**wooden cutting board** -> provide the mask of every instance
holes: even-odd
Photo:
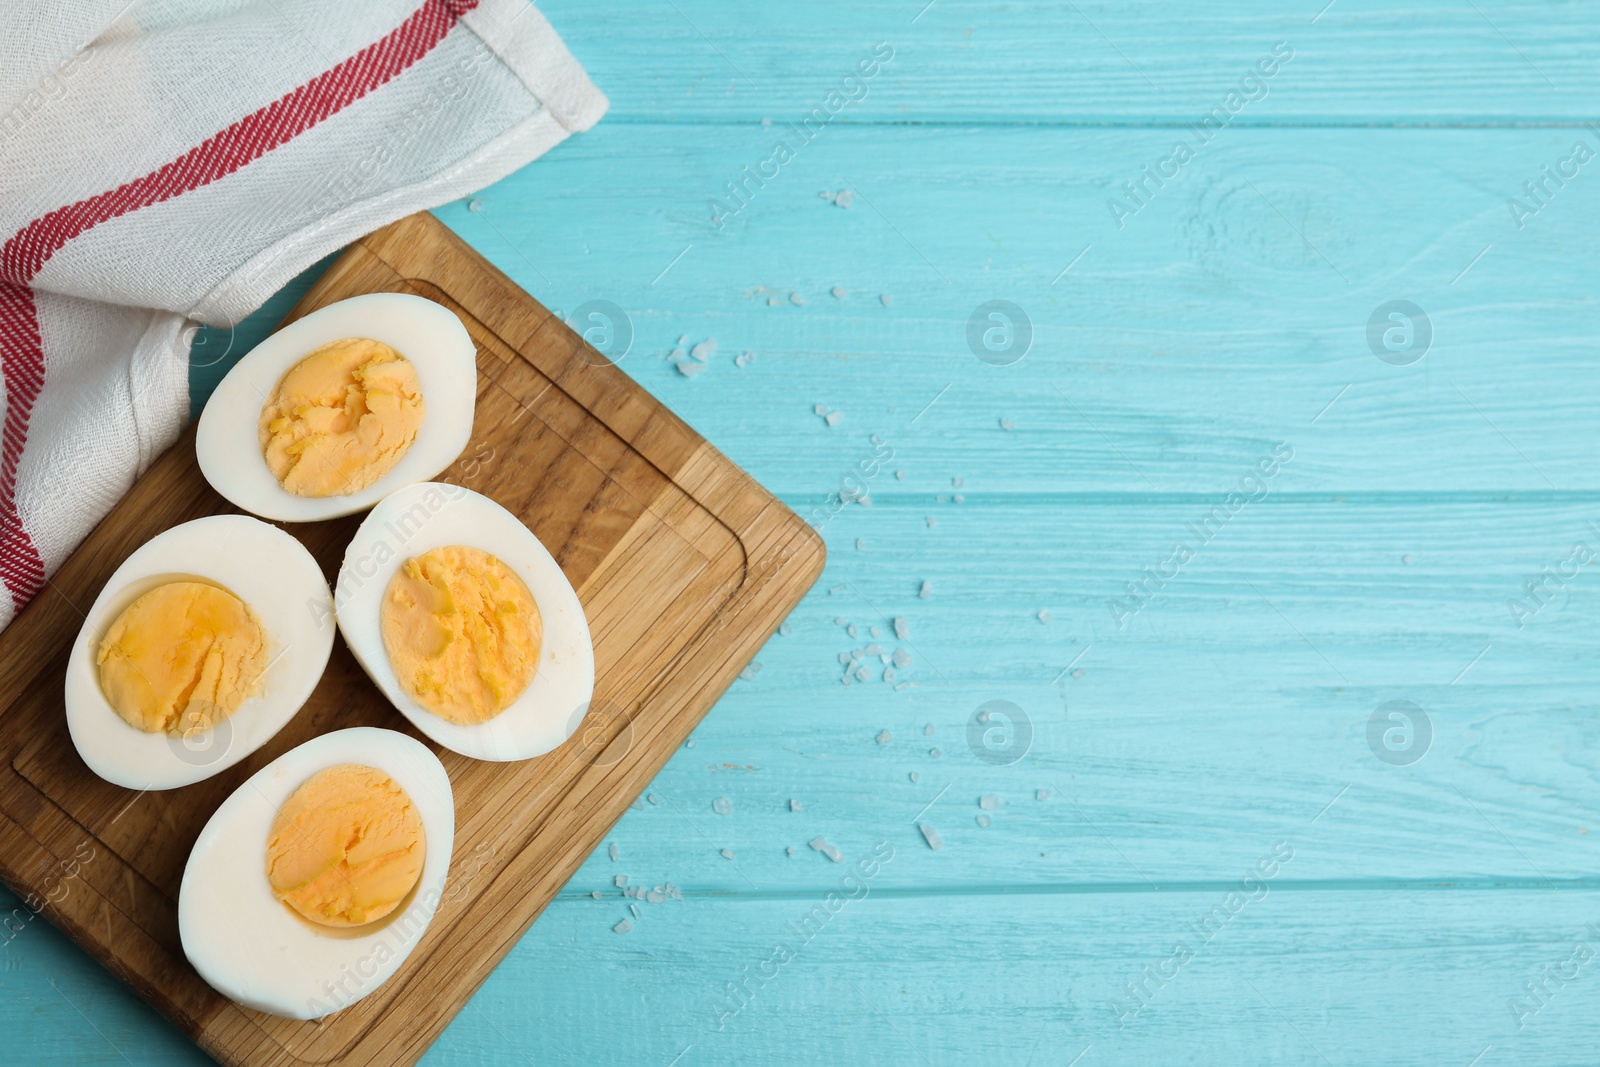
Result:
[[[289,320],[353,294],[396,290],[431,298],[460,314],[478,346],[477,408],[472,442],[443,478],[483,492],[520,516],[556,557],[584,603],[595,644],[597,684],[593,706],[575,737],[545,757],[514,764],[481,763],[435,747],[455,786],[457,831],[447,893],[430,928],[395,977],[366,999],[317,1023],[283,1020],[242,1008],[204,985],[182,955],[176,920],[177,890],[191,844],[218,804],[250,775],[293,746],[330,729],[373,724],[420,736],[378,693],[340,641],[311,700],[272,742],[228,771],[185,789],[139,794],[110,785],[85,768],[68,738],[62,702],[64,668],[85,609],[117,566],[148,538],[184,520],[234,510],[205,484],[195,462],[192,430],[152,466],[0,639],[0,878],[224,1064],[413,1064],[597,845],[821,573],[823,543],[805,523],[430,215],[420,213],[350,247],[290,314]],[[317,557],[330,583],[361,515],[288,527]]]

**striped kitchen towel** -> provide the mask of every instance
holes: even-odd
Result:
[[[180,430],[188,410],[189,343],[198,322],[222,327],[240,320],[313,262],[380,226],[491,184],[599,119],[608,104],[539,12],[523,0],[140,0],[76,0],[71,5],[24,0],[7,12],[0,47],[0,368],[3,377],[3,432],[0,436],[0,620],[1,628],[39,591],[51,573]]]

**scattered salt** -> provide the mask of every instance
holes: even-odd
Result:
[[[878,638],[882,636],[882,631],[880,627],[876,625],[871,625],[869,628],[869,635],[874,638]]]
[[[1083,668],[1073,669],[1071,677],[1075,679],[1081,679],[1084,675],[1085,672]]]
[[[628,884],[628,876],[622,874],[614,875],[614,885],[618,888],[625,888]]]
[[[712,805],[714,811],[718,814],[724,816],[730,815],[733,807],[731,800],[725,797],[718,797],[713,800]]]
[[[705,369],[705,365],[697,362],[684,360],[674,364],[678,372],[684,377],[691,378],[699,374]]]
[[[790,303],[796,306],[803,306],[805,302],[803,296],[797,292],[791,292],[789,299]]]
[[[740,672],[740,677],[745,680],[753,680],[762,668],[762,664],[752,661],[745,669]]]
[[[999,418],[999,424],[1002,429],[1008,431],[1015,429],[1015,422],[1008,418]]]
[[[846,632],[851,638],[855,638],[859,636],[859,627],[855,624],[848,624],[846,627]]]
[[[652,805],[659,806],[660,802],[659,798],[653,793],[647,796],[648,802]]]
[[[915,771],[911,771],[908,776],[911,783],[916,784],[919,780],[919,774]]]
[[[777,633],[781,636],[789,636],[792,632],[792,624],[787,620],[780,624],[780,626]]]
[[[861,538],[858,538],[855,543],[856,550],[859,552],[865,550],[865,540]]]
[[[795,854],[796,851],[794,847],[788,846],[785,851],[787,856],[792,858]]]
[[[777,306],[782,302],[776,295],[768,298],[767,303],[769,307]]]
[[[880,295],[880,301],[882,305],[886,307],[890,306],[892,297],[889,294],[885,293]]]
[[[596,900],[602,899],[602,893],[600,890],[596,890],[591,893],[591,897]]]
[[[882,679],[885,683],[892,684],[896,681],[896,675],[893,667],[886,667],[883,673]]]
[[[892,741],[892,735],[886,728],[876,736],[875,740],[879,745],[883,745]]]
[[[883,651],[882,645],[876,642],[866,645],[864,652],[868,655],[881,655]]]
[[[849,587],[845,584],[841,584],[830,588],[829,595],[836,595],[847,591]]]
[[[653,904],[664,903],[668,898],[667,893],[659,887],[649,891],[646,896],[647,902]]]
[[[985,814],[980,814],[976,816],[976,822],[979,827],[986,828],[991,825],[991,820],[989,816]]]
[[[835,617],[834,621],[835,625],[842,626],[848,626],[848,621],[843,617]]]
[[[930,757],[935,758],[939,758],[942,754],[939,748],[932,748],[929,752]]]
[[[808,842],[810,848],[823,854],[834,863],[842,862],[843,856],[839,849],[827,842],[824,837],[820,836]]]
[[[927,516],[925,521],[928,528],[932,528],[936,526],[936,519],[931,516]]]
[[[934,725],[931,723],[925,724],[924,732],[924,736],[933,736],[935,729]]]
[[[863,682],[867,681],[870,676],[870,672],[865,666],[861,666],[854,672],[856,680]]]
[[[896,692],[900,692],[907,689],[916,687],[916,683],[908,681],[895,685],[894,690]]]
[[[1036,800],[1043,801],[1050,799],[1051,791],[1047,789],[1038,789],[1036,792]]]
[[[1040,622],[1048,624],[1052,620],[1052,616],[1048,609],[1042,609],[1037,613],[1037,617]]]
[[[891,621],[897,638],[904,640],[908,639],[909,633],[909,625],[907,620],[903,617],[896,617]]]
[[[683,346],[687,344],[689,340],[689,336],[685,334],[679,337],[676,343],[679,346]]]
[[[830,428],[838,425],[842,418],[842,412],[834,411],[827,414],[824,418],[824,420]]]
[[[720,849],[720,854],[726,859],[730,861],[734,860],[735,856],[734,852],[726,848]]]
[[[619,858],[619,848],[614,842],[609,845],[608,849],[609,859],[613,862],[617,862]]]
[[[640,910],[636,904],[630,904],[630,910],[634,919],[639,919],[641,914]]]
[[[736,366],[742,368],[746,366],[752,361],[753,357],[752,353],[747,350],[736,356],[734,361]]]
[[[981,810],[988,811],[993,811],[998,809],[999,801],[997,795],[986,795],[979,798],[978,803]]]
[[[927,823],[919,823],[918,828],[930,849],[936,851],[942,849],[944,843],[937,830]]]
[[[467,203],[467,210],[474,213],[481,213],[484,207],[484,201],[480,198],[470,198]]]
[[[906,472],[903,470],[896,470],[894,473],[895,478],[898,480],[904,480],[906,476]]]
[[[955,488],[962,488],[964,484],[964,478],[960,476],[954,476],[952,479],[952,486]]]
[[[804,810],[801,802],[794,798],[790,798],[789,803],[789,810],[792,812],[799,812]]]
[[[932,587],[930,581],[924,580],[921,584],[919,591],[919,598],[924,599],[930,598],[932,594]]]
[[[717,350],[717,341],[713,338],[708,338],[707,340],[695,345],[690,351],[691,357],[705,363]]]
[[[831,295],[836,299],[840,300],[844,300],[848,294],[842,287],[834,286],[830,291]]]
[[[624,934],[628,933],[632,930],[633,926],[632,922],[628,919],[624,918],[612,928],[614,933],[620,934]]]
[[[902,648],[896,648],[891,657],[891,661],[894,667],[902,670],[907,668],[912,663],[912,656]]]
[[[955,494],[952,498],[953,502],[957,504],[963,504],[965,499],[963,494]]]
[[[813,410],[817,416],[825,416],[829,410],[827,406],[819,403],[814,405]]]

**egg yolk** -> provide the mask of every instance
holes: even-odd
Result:
[[[329,343],[311,352],[284,375],[261,411],[258,429],[259,441],[269,468],[285,490],[298,496],[321,497],[344,495],[369,487],[396,464],[412,445],[425,414],[416,368],[392,348],[372,339],[352,338]]]
[[[476,548],[449,545],[406,560],[389,584],[380,609],[382,637],[392,665],[403,689],[424,708],[453,723],[468,725],[488,721],[509,706],[526,689],[536,669],[543,630],[537,606],[523,581],[497,558]]]
[[[102,640],[97,659],[102,690],[115,712],[131,725],[144,731],[191,735],[206,731],[232,714],[257,687],[266,666],[265,637],[257,618],[239,598],[219,587],[191,580],[166,583],[140,596],[119,615]]]
[[[328,927],[360,926],[377,920],[393,911],[418,882],[425,857],[425,836],[421,817],[408,795],[390,776],[375,768],[357,764],[344,764],[323,769],[298,787],[280,809],[269,831],[266,871],[274,896],[307,920]]]

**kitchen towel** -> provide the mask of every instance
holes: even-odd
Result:
[[[231,326],[319,258],[398,218],[466,195],[508,174],[599,119],[608,105],[541,14],[524,0],[151,0],[129,4],[127,0],[23,1],[9,7],[0,46],[0,373],[4,378],[0,432],[0,628],[8,624],[76,545],[177,435],[187,415],[190,340],[198,324]]]

